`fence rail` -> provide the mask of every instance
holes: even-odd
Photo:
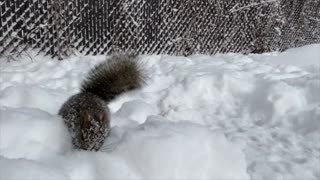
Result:
[[[282,51],[288,48],[320,42],[320,0],[0,0],[0,55],[23,51],[28,48],[37,48],[49,55],[61,58],[70,54],[74,50],[87,54],[109,54],[118,51],[134,50],[141,54],[150,53],[161,53],[183,55],[187,55],[195,53],[204,53],[209,54],[231,52],[240,52],[244,53],[253,52],[257,53],[278,50]]]

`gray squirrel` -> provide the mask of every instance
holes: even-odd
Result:
[[[144,76],[136,55],[132,54],[125,54],[123,55],[114,55],[107,61],[97,65],[90,71],[86,79],[82,83],[80,93],[73,95],[64,103],[59,111],[59,115],[61,115],[71,135],[73,144],[75,148],[93,151],[97,151],[102,145],[110,132],[110,114],[107,104],[121,94],[141,87],[144,81]]]

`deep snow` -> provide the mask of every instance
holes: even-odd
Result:
[[[259,55],[228,54],[211,56],[195,55],[188,58],[164,55],[140,56],[148,76],[147,83],[142,89],[125,94],[110,104],[112,115],[112,132],[100,152],[89,152],[72,149],[68,132],[57,112],[63,102],[70,96],[78,92],[80,83],[90,68],[104,60],[105,56],[87,56],[77,55],[60,62],[41,55],[36,56],[31,52],[32,60],[26,57],[7,63],[5,58],[0,59],[0,179],[117,179],[246,179],[265,180],[288,179],[305,180],[320,179],[320,44],[291,49],[282,53],[270,53]]]

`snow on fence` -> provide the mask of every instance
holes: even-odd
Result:
[[[257,53],[278,50],[284,50],[291,47],[320,42],[320,0],[22,0],[0,0],[0,55],[23,52],[26,48],[37,48],[46,53],[61,58],[69,55],[75,50],[88,54],[108,54],[119,51],[133,50],[142,53],[162,53],[182,55],[187,55],[195,53],[205,53],[209,54],[229,52],[240,52],[244,53],[253,52]]]

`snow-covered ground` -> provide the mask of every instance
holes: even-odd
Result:
[[[62,103],[70,96],[78,92],[80,83],[90,68],[104,60],[105,56],[75,56],[60,62],[41,55],[21,58],[6,64],[6,59],[0,59],[0,180],[19,179],[98,179],[212,179],[227,180],[232,179],[277,180],[281,179],[312,180],[320,180],[320,44],[288,50],[283,53],[273,53],[258,55],[249,55],[231,54],[210,56],[196,55],[187,58],[163,55],[153,56],[142,56],[141,60],[149,77],[145,86],[140,90],[123,95],[110,104],[112,115],[112,132],[100,152],[89,152],[72,149],[69,136],[61,118],[56,114]]]

